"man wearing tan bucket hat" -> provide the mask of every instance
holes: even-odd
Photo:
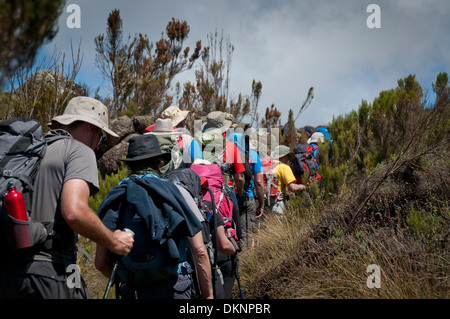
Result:
[[[163,172],[169,169],[175,169],[181,167],[188,167],[198,158],[202,159],[202,152],[198,142],[189,135],[179,131],[173,128],[173,121],[169,118],[161,118],[156,120],[153,131],[144,134],[152,134],[156,136],[160,144],[161,149],[165,151],[170,151],[172,154],[172,161],[163,168]]]
[[[186,128],[186,118],[189,112],[190,111],[182,111],[178,106],[172,105],[165,109],[161,114],[161,118],[164,119],[170,119],[172,120],[173,128],[180,132],[187,133],[185,134],[190,134],[190,133]],[[144,129],[146,133],[153,132],[155,128],[156,123]]]
[[[62,115],[54,117],[49,125],[53,129],[45,135],[48,146],[35,181],[32,208],[32,218],[47,225],[47,240],[34,249],[22,252],[11,261],[7,282],[3,282],[2,288],[7,287],[7,292],[0,291],[0,296],[12,298],[77,299],[90,298],[88,291],[79,273],[74,276],[79,279],[69,283],[74,270],[68,272],[68,267],[76,264],[78,234],[88,238],[119,255],[126,255],[130,252],[134,240],[132,234],[120,231],[113,232],[106,228],[93,210],[89,207],[88,198],[99,191],[97,164],[94,152],[103,141],[113,145],[120,137],[109,129],[107,107],[97,100],[87,97],[76,97],[71,99]]]
[[[287,197],[287,191],[292,192],[302,191],[307,188],[305,185],[296,183],[296,179],[293,173],[291,167],[287,163],[294,155],[291,149],[287,146],[283,145],[279,145],[272,152],[270,158],[278,164],[275,169],[274,178],[278,183],[278,192],[283,196],[277,196],[277,198],[267,209],[277,213],[283,213],[285,205],[284,201]]]

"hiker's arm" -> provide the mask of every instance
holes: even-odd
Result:
[[[201,292],[201,298],[206,299],[212,299],[213,297],[212,281],[211,272],[211,267],[209,257],[205,246],[203,240],[202,234],[200,231],[192,237],[187,237],[191,247],[198,280],[200,286]]]
[[[225,255],[234,255],[236,252],[235,248],[227,237],[225,233],[225,231],[223,225],[217,227],[218,237],[218,247],[219,251]]]
[[[79,179],[72,179],[64,183],[61,198],[61,209],[62,215],[70,228],[79,234],[90,239],[106,248],[115,254],[126,256],[130,251],[134,241],[133,234],[124,232],[117,230],[113,233],[104,225],[92,209],[89,207],[88,200],[90,193],[89,185],[86,181]]]
[[[301,184],[297,184],[294,182],[290,183],[289,183],[287,187],[289,191],[294,192],[298,191],[302,191],[306,189],[307,187],[305,185]]]
[[[108,250],[104,247],[98,244],[97,244],[95,260],[95,268],[101,272],[105,277],[109,278],[111,274],[112,270],[112,268],[109,264],[108,262],[110,254]]]
[[[264,192],[265,194],[264,185],[264,176],[262,172],[261,172],[254,175],[255,189],[256,195],[258,199],[258,205],[255,218],[258,218],[262,216],[264,209]]]
[[[237,173],[235,174],[234,175],[234,179],[236,190],[236,195],[241,196],[242,194],[243,189],[245,181],[244,174],[242,173]]]

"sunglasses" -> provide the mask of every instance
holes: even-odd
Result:
[[[107,137],[106,133],[102,130],[101,129],[102,134],[99,140],[97,145],[99,146],[105,142],[107,138]]]

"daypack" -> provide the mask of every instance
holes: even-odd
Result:
[[[314,151],[318,149],[318,146],[313,146],[309,144],[299,144],[294,147],[295,160],[292,161],[291,166],[293,172],[296,178],[312,177],[316,177],[318,174],[317,160],[314,156]]]
[[[31,239],[33,245],[44,242],[47,236],[47,232],[43,224],[30,219],[32,199],[34,181],[38,172],[40,163],[46,152],[47,148],[47,143],[45,139],[41,125],[36,119],[13,118],[0,122],[0,226],[2,235],[0,238],[0,247],[8,249],[13,248],[12,237],[13,228],[22,225],[21,227],[29,227]],[[7,192],[7,186],[9,182],[13,183],[17,191],[23,195],[28,216],[29,222],[21,222],[8,215],[3,205],[3,199]]]
[[[117,229],[123,229],[127,228],[134,232],[134,246],[128,255],[120,259],[117,273],[121,282],[133,285],[142,285],[162,280],[173,279],[182,274],[189,274],[194,272],[190,258],[190,247],[186,237],[178,233],[185,223],[185,212],[190,209],[176,186],[171,181],[159,178],[151,174],[140,176],[134,176],[124,179],[110,191],[101,204],[97,213],[102,220],[111,209],[118,214]]]
[[[163,172],[181,167],[184,167],[183,160],[183,143],[181,135],[171,134],[154,134],[157,138],[162,152],[171,152],[171,161],[165,165],[160,169]]]
[[[203,198],[203,193],[207,191],[202,187],[201,180],[197,173],[188,168],[178,168],[167,172],[163,175],[163,179],[167,179],[187,190],[194,200],[198,208],[204,219],[202,223],[203,227],[202,234],[204,243],[207,248],[211,264],[214,264],[214,246],[211,239],[211,227],[217,228],[217,225],[214,225],[213,213],[214,211],[212,205]]]
[[[269,157],[265,157],[260,159],[263,167],[263,171],[264,183],[266,204],[269,206],[274,203],[278,200],[282,198],[282,194],[279,190],[278,185],[278,177],[274,176],[276,172],[279,162],[273,160]]]
[[[203,241],[207,250],[212,270],[214,271],[213,276],[218,276],[223,283],[223,275],[219,267],[217,265],[218,255],[217,244],[218,240],[217,225],[217,221],[214,215],[217,211],[214,200],[209,201],[204,198],[204,194],[209,194],[209,198],[214,198],[214,195],[212,191],[208,186],[206,179],[201,179],[195,171],[188,168],[181,168],[169,171],[162,177],[169,180],[170,180],[174,183],[180,185],[189,192],[196,203],[198,208],[204,219],[202,223],[203,227],[202,232]]]
[[[223,178],[221,169],[219,166],[212,164],[197,164],[189,167],[201,177],[208,181],[208,186],[212,192],[214,197],[212,200],[209,193],[204,194],[204,199],[208,201],[214,200],[214,202],[224,222],[224,226],[227,237],[232,241],[238,242],[239,240],[236,230],[236,225],[233,219],[233,202],[229,195],[229,187],[228,190]]]
[[[212,164],[217,164],[220,168],[224,163],[224,154],[226,157],[226,138],[221,133],[217,133],[211,132],[212,133],[204,132],[197,132],[195,137],[199,142],[202,149],[203,158],[208,161]]]

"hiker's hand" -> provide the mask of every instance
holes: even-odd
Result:
[[[264,207],[261,207],[257,208],[256,212],[255,219],[257,219],[261,218],[264,212]]]
[[[113,234],[114,241],[115,245],[112,251],[112,253],[119,255],[125,256],[128,255],[131,250],[133,246],[134,240],[134,235],[133,233],[116,230]]]

